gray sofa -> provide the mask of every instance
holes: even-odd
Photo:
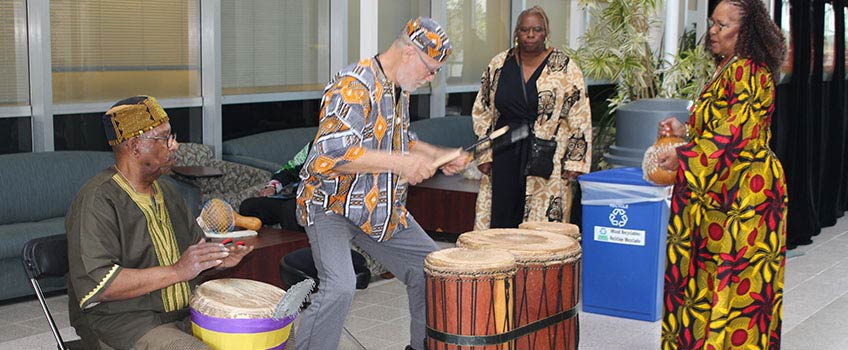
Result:
[[[302,147],[313,140],[317,131],[317,127],[305,127],[265,132],[225,141],[222,146],[223,159],[229,161],[240,163],[274,172],[294,156]],[[447,147],[460,147],[473,143],[476,139],[472,127],[471,116],[452,116],[450,117],[433,118],[411,122],[411,130],[415,132],[421,140],[437,145]]]
[[[0,300],[14,298],[34,294],[23,270],[21,259],[21,252],[23,244],[31,239],[44,236],[65,233],[64,217],[73,198],[84,183],[98,172],[114,163],[114,158],[112,152],[72,151],[23,153],[0,155],[0,237],[3,243],[0,247],[0,285],[4,286],[0,291]],[[197,188],[175,181],[168,177],[162,177],[177,186],[189,202],[199,202],[200,196]],[[63,278],[46,282],[42,286],[49,291],[64,288]]]

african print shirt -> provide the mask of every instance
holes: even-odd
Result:
[[[406,181],[399,181],[399,175],[392,172],[347,174],[339,174],[333,170],[362,156],[365,150],[375,150],[398,154],[408,154],[417,138],[409,129],[409,118],[408,114],[409,92],[395,93],[395,85],[387,79],[375,59],[368,58],[341,70],[325,87],[320,110],[318,131],[300,176],[302,181],[298,191],[298,220],[302,226],[312,225],[316,212],[334,213],[345,217],[367,234],[378,241],[388,240],[399,227],[407,228],[405,203],[408,185]]]
[[[110,168],[100,172],[85,184],[74,199],[66,217],[66,230],[68,238],[69,280],[69,316],[73,327],[91,327],[100,340],[115,348],[131,348],[136,341],[149,330],[159,325],[187,317],[191,289],[197,280],[181,282],[147,294],[124,300],[98,301],[99,297],[109,286],[123,268],[137,269],[173,265],[190,245],[198,242],[202,234],[179,192],[168,181],[154,181],[155,197],[137,193],[114,169]]]

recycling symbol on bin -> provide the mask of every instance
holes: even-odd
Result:
[[[625,210],[621,208],[616,208],[610,213],[609,220],[611,225],[621,227],[625,226],[628,220],[628,217]]]

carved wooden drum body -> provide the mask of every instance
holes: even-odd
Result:
[[[473,250],[461,248],[451,248],[430,253],[425,260],[427,309],[428,349],[434,350],[441,349],[512,349],[512,342],[487,341],[484,337],[508,332],[513,326],[513,282],[516,271],[516,264],[512,254],[502,250]]]
[[[573,238],[560,234],[522,229],[491,229],[464,233],[457,241],[457,246],[475,249],[503,249],[514,255],[518,267],[515,277],[514,328],[522,334],[521,328],[527,329],[526,335],[516,338],[515,349],[551,350],[556,349],[577,350],[579,331],[577,307],[579,300],[580,262],[582,255],[580,244]]]

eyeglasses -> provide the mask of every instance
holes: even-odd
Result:
[[[169,145],[173,142],[176,143],[177,134],[175,133],[170,133],[170,134],[162,136],[154,136],[142,135],[138,137],[142,139],[158,140],[162,140],[166,141],[166,144]]]
[[[526,34],[532,31],[536,33],[545,33],[545,32],[544,28],[540,26],[535,26],[537,27],[518,27],[518,32],[524,34]]]
[[[441,67],[432,68],[424,59],[420,50],[416,49],[415,51],[418,55],[418,57],[421,62],[426,68],[428,71],[430,75],[436,75],[441,69]]]
[[[722,23],[711,18],[707,20],[707,22],[708,28],[712,28],[713,26],[718,25],[718,31],[720,32],[731,27],[731,25]]]

